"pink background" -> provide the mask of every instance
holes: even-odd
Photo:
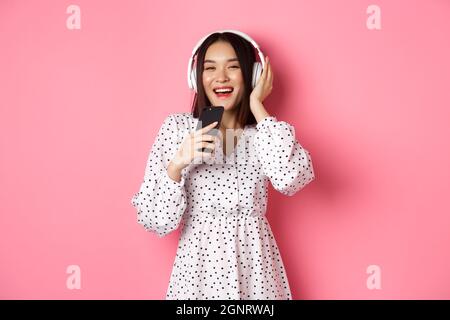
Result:
[[[162,239],[138,226],[130,199],[141,183],[150,147],[164,118],[170,113],[190,111],[191,93],[187,88],[186,67],[193,45],[206,33],[227,27],[249,33],[271,59],[274,71],[274,90],[264,105],[271,114],[294,125],[299,142],[311,152],[317,179],[293,197],[286,197],[270,188],[268,217],[282,254],[295,299],[450,299],[450,194],[450,109],[450,43],[450,2],[446,0],[414,1],[242,1],[230,0],[218,7],[209,1],[28,1],[1,0],[0,11],[0,299],[164,299],[175,254],[179,230]],[[382,30],[368,30],[366,8],[373,3],[381,7]],[[81,7],[81,30],[66,29],[67,7],[72,3]],[[71,290],[66,287],[67,265],[81,267],[81,290]],[[381,290],[368,290],[366,267],[377,264],[381,269]]]

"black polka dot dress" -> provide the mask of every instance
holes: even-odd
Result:
[[[227,154],[223,153],[224,148],[221,138],[212,157],[194,161],[182,170],[181,182],[177,182],[169,177],[166,169],[186,135],[195,130],[198,120],[188,112],[171,114],[164,121],[152,146],[146,167],[144,179],[138,192],[133,195],[131,203],[137,210],[137,220],[146,230],[154,232],[161,237],[180,227],[181,231],[176,255],[165,299],[233,299],[237,300],[252,299],[292,299],[288,280],[280,253],[266,216],[268,185],[269,181],[276,190],[290,197],[314,179],[314,173],[310,153],[296,141],[294,127],[269,115],[255,125],[248,125],[234,133],[238,136],[236,148]]]

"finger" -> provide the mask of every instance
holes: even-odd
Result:
[[[271,65],[269,63],[268,70],[268,81],[271,86],[273,79],[273,73]]]
[[[211,129],[215,127],[216,126],[218,122],[216,122],[218,121],[214,122],[196,131],[196,134],[203,134],[207,132]]]
[[[265,76],[266,78],[267,68],[267,56],[264,61],[262,72],[257,83],[258,85],[260,82],[264,82]]]
[[[268,63],[268,58],[266,55],[265,62],[263,72],[261,78],[264,78],[265,79],[267,75]]]
[[[259,77],[257,82],[256,85],[257,86],[258,86],[265,80],[263,79],[264,69],[263,72],[260,77]]]
[[[218,142],[217,138],[213,135],[203,134],[205,135],[194,135],[194,136],[191,141],[192,141],[193,145],[196,146],[198,144],[203,142],[218,143]]]
[[[266,55],[265,60],[264,67],[267,67],[269,62],[269,57],[267,56]]]
[[[272,84],[273,83],[273,79],[274,77],[273,72],[272,65],[270,65],[270,83]]]
[[[212,135],[204,134],[200,136],[199,137],[198,141],[214,141],[216,140],[216,136]]]
[[[196,149],[201,149],[202,147],[204,148],[208,148],[212,149],[216,147],[217,146],[213,143],[203,142],[201,142],[196,144]]]
[[[264,79],[267,80],[270,70],[270,64],[269,57],[266,57],[266,69],[265,67],[266,71],[265,69],[266,72],[264,76]]]
[[[195,134],[193,138],[194,141],[212,141],[216,140],[216,136],[215,135],[203,134]]]
[[[212,152],[208,152],[206,151],[202,152],[200,149],[199,151],[195,151],[194,153],[194,157],[197,158],[208,158],[212,156]]]
[[[214,152],[214,150],[212,150],[209,152],[206,150],[203,154],[207,156],[205,157],[212,157],[212,156]]]

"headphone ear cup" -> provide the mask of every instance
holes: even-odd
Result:
[[[194,67],[191,72],[191,84],[192,88],[196,93],[197,91],[197,83],[196,70]]]
[[[256,85],[262,73],[262,63],[260,62],[254,62],[253,67],[252,83],[252,87],[253,89]]]

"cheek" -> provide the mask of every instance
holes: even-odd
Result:
[[[244,80],[242,74],[242,73],[238,72],[240,73],[235,73],[230,77],[233,83],[234,83],[240,87],[242,89],[244,85]]]
[[[212,77],[205,74],[204,73],[202,78],[203,84],[205,88],[208,87],[209,83],[212,81]]]
[[[242,87],[244,81],[241,73],[237,73],[230,76],[230,77],[233,82],[238,85]]]

